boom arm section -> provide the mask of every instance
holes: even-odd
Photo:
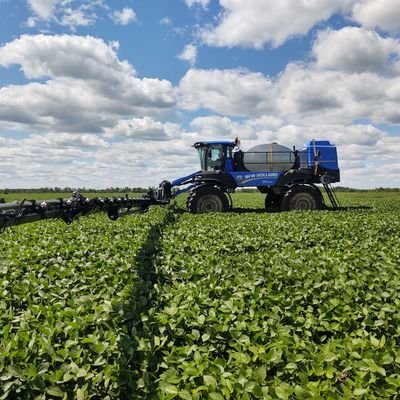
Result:
[[[61,219],[68,224],[81,217],[96,212],[106,212],[111,220],[115,220],[122,216],[135,213],[145,213],[151,205],[164,205],[169,203],[169,198],[160,196],[160,194],[150,190],[144,197],[140,198],[119,197],[93,198],[87,198],[76,192],[74,192],[71,199],[56,199],[40,201],[30,200],[25,200],[20,203],[8,203],[0,204],[0,233],[7,227],[48,219]]]

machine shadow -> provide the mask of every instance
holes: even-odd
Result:
[[[282,211],[275,209],[258,208],[234,207],[232,209],[228,210],[228,213],[238,214],[251,213],[257,214],[274,213],[278,213]]]
[[[154,335],[159,334],[157,323],[151,310],[157,306],[157,293],[154,286],[163,283],[166,279],[157,267],[158,258],[160,254],[162,245],[162,232],[177,220],[178,216],[175,208],[169,208],[163,220],[150,228],[147,238],[134,259],[135,269],[138,279],[124,304],[119,306],[120,319],[123,333],[120,340],[119,348],[121,356],[120,361],[119,383],[120,387],[120,399],[144,398],[153,398],[156,394],[155,390],[157,386],[155,383],[161,358],[161,354],[153,349]]]
[[[336,209],[332,208],[333,207],[325,208],[329,211],[335,211],[333,212],[340,211],[349,211],[366,210],[370,210],[374,208],[370,206],[357,205],[355,206],[340,206]]]
[[[279,209],[273,208],[240,208],[234,207],[228,211],[228,213],[239,214],[249,213],[258,214],[264,214],[269,213],[267,214],[281,213],[286,212]],[[334,212],[345,211],[370,210],[374,208],[370,206],[366,206],[359,205],[355,206],[340,206],[337,208],[326,206],[322,209],[324,211]]]

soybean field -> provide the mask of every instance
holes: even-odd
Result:
[[[184,198],[169,207],[154,207],[146,214],[128,216],[113,222],[101,214],[89,216],[67,225],[60,221],[44,221],[8,229],[0,235],[0,399],[213,399],[368,399],[399,398],[400,388],[400,193],[339,193],[342,209],[310,212],[264,212],[262,194],[240,193],[233,195],[235,209],[223,214],[192,215],[183,210]]]

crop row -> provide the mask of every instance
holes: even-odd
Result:
[[[94,395],[103,399],[118,397],[132,368],[130,364],[131,351],[125,347],[129,321],[139,321],[141,312],[147,305],[152,270],[146,270],[158,241],[161,225],[168,223],[166,209],[151,210],[147,215],[134,216],[112,223],[103,215],[96,215],[67,226],[60,222],[45,222],[41,224],[33,224],[6,231],[0,238],[0,398],[42,399],[47,398],[89,398]]]
[[[145,345],[158,358],[159,368],[153,377],[159,388],[152,392],[155,398],[214,399],[245,398],[283,399],[391,398],[400,392],[400,248],[399,241],[400,223],[398,198],[391,201],[375,200],[337,212],[285,213],[266,214],[250,209],[260,202],[259,198],[249,196],[240,202],[247,212],[221,215],[182,215],[178,225],[171,225],[163,236],[163,251],[158,263],[163,283],[157,294],[157,306],[152,309],[153,335]]]

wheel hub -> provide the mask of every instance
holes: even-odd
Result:
[[[209,213],[210,212],[218,212],[220,207],[219,208],[219,204],[215,199],[209,198],[203,202],[202,203],[200,208],[201,212]]]
[[[308,199],[303,198],[296,202],[296,204],[295,208],[301,210],[308,210],[312,209],[312,204]]]

